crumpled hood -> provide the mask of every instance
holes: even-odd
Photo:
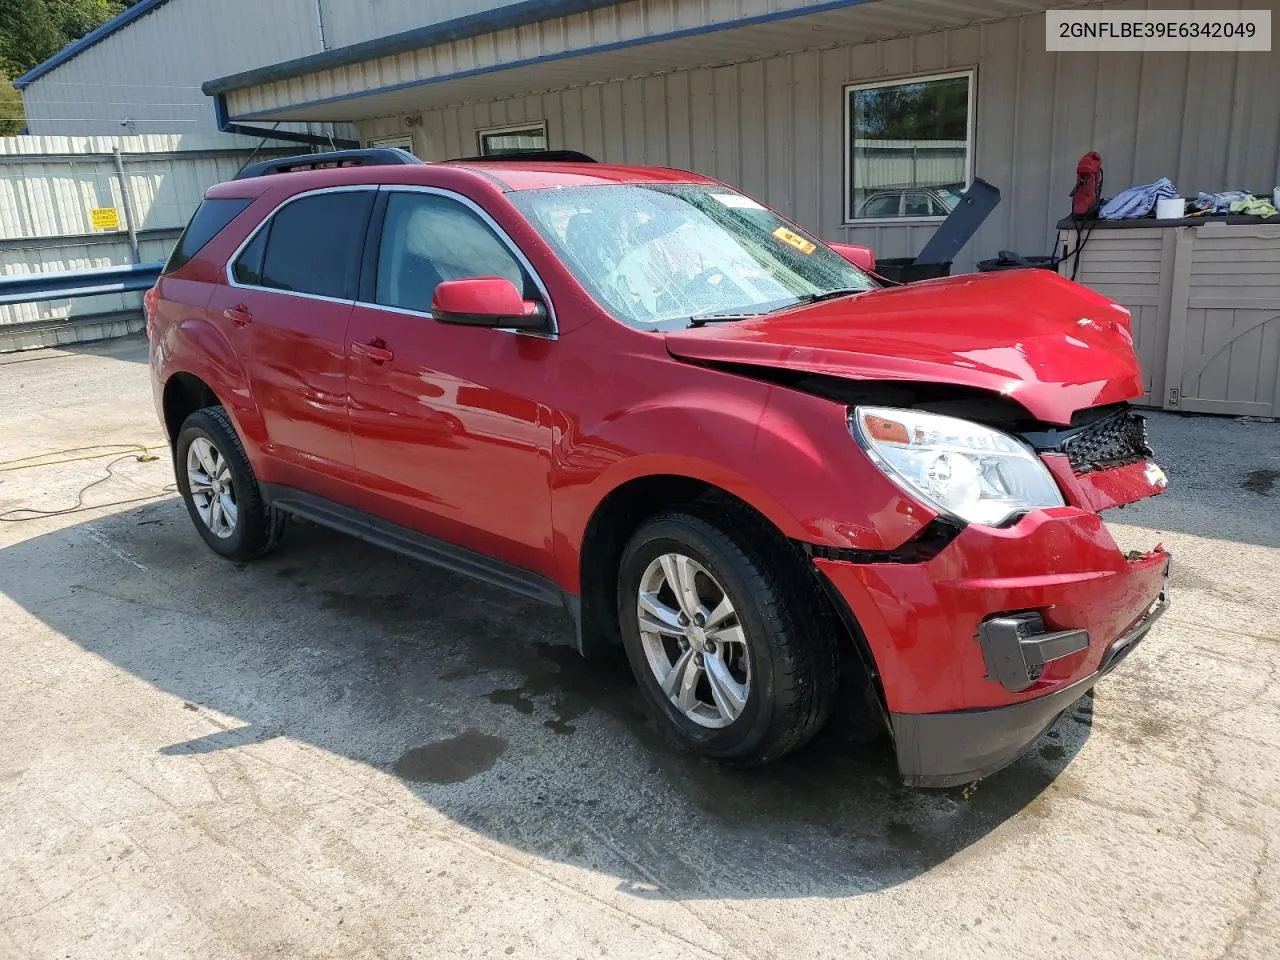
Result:
[[[666,334],[667,348],[673,356],[694,361],[727,363],[796,370],[858,380],[918,381],[961,385],[1003,394],[1017,401],[1039,420],[1067,425],[1076,411],[1141,396],[1143,388],[1127,310],[1099,294],[1045,270],[1033,269],[953,277],[869,292],[746,321],[715,324]]]

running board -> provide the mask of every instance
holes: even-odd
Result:
[[[262,493],[270,505],[293,515],[444,569],[499,587],[524,597],[552,605],[573,609],[569,596],[551,580],[527,569],[506,563],[295,488],[270,484],[261,484]]]

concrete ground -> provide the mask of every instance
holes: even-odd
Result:
[[[199,542],[173,489],[168,460],[96,459],[33,467],[30,456],[91,445],[163,443],[151,406],[143,343],[133,339],[95,347],[0,357],[0,649],[0,957],[116,958],[399,957],[1162,957],[1277,957],[1280,921],[1280,424],[1152,415],[1153,440],[1173,481],[1169,494],[1118,514],[1117,535],[1140,549],[1162,539],[1175,553],[1174,608],[1122,667],[1064,717],[1034,753],[970,791],[918,792],[900,787],[886,746],[852,747],[831,733],[791,759],[758,773],[729,772],[670,749],[645,717],[622,664],[588,665],[563,645],[571,626],[562,615],[313,527],[295,527],[282,550],[249,566],[219,560]]]

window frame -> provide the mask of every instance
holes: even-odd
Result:
[[[383,185],[378,188],[380,195],[388,197],[393,193],[419,193],[443,197],[460,203],[479,217],[494,233],[497,238],[512,254],[531,278],[547,311],[547,328],[542,330],[502,327],[493,329],[508,333],[557,340],[559,333],[557,313],[547,286],[529,258],[504,229],[486,210],[469,197],[455,191],[438,187],[401,184]],[[380,260],[385,220],[386,202],[377,202],[367,242],[369,247],[364,265],[357,306],[435,321],[431,313],[374,302],[377,265]]]
[[[973,182],[976,150],[977,67],[963,69],[850,83],[843,85],[843,146],[842,225],[847,226],[875,226],[925,224],[937,224],[945,221],[946,216],[884,217],[864,218],[853,216],[852,201],[852,94],[859,91],[961,78],[968,79],[964,182],[967,186]],[[902,190],[926,190],[931,189],[914,184]]]
[[[544,142],[543,150],[550,149],[547,122],[545,119],[540,121],[531,121],[481,129],[476,130],[477,153],[481,157],[492,157],[500,159],[504,154],[489,154],[485,148],[485,138],[489,136],[515,133],[536,130],[540,132]]]
[[[357,302],[357,298],[336,298],[302,291],[287,290],[266,285],[241,283],[235,276],[235,267],[244,253],[262,230],[269,230],[277,214],[287,206],[302,199],[330,193],[367,192],[375,195],[374,200],[376,204],[377,185],[344,185],[320,188],[299,193],[286,198],[274,207],[237,247],[227,261],[224,276],[229,286],[239,289],[255,290],[331,303],[350,304]],[[357,297],[359,293],[360,275],[357,271]],[[367,241],[368,219],[363,230]],[[361,267],[363,263],[364,250],[360,254]],[[265,264],[266,249],[264,248],[263,263]],[[269,235],[266,242],[269,248],[270,239]]]

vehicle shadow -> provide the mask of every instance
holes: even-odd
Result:
[[[763,770],[735,771],[702,761],[670,745],[647,716],[621,656],[586,662],[571,648],[568,616],[308,525],[295,526],[281,551],[250,565],[216,559],[198,540],[179,501],[169,500],[68,527],[0,550],[0,590],[70,641],[191,705],[237,718],[243,726],[164,746],[161,754],[198,764],[201,755],[285,736],[397,775],[422,802],[467,828],[530,854],[617,877],[619,889],[636,897],[691,898],[846,897],[898,884],[952,857],[1029,807],[983,847],[985,856],[1035,830],[1038,794],[1061,772],[1089,736],[1092,698],[1076,704],[1026,758],[971,790],[919,791],[902,788],[887,742],[857,745],[836,724],[799,753]]]

